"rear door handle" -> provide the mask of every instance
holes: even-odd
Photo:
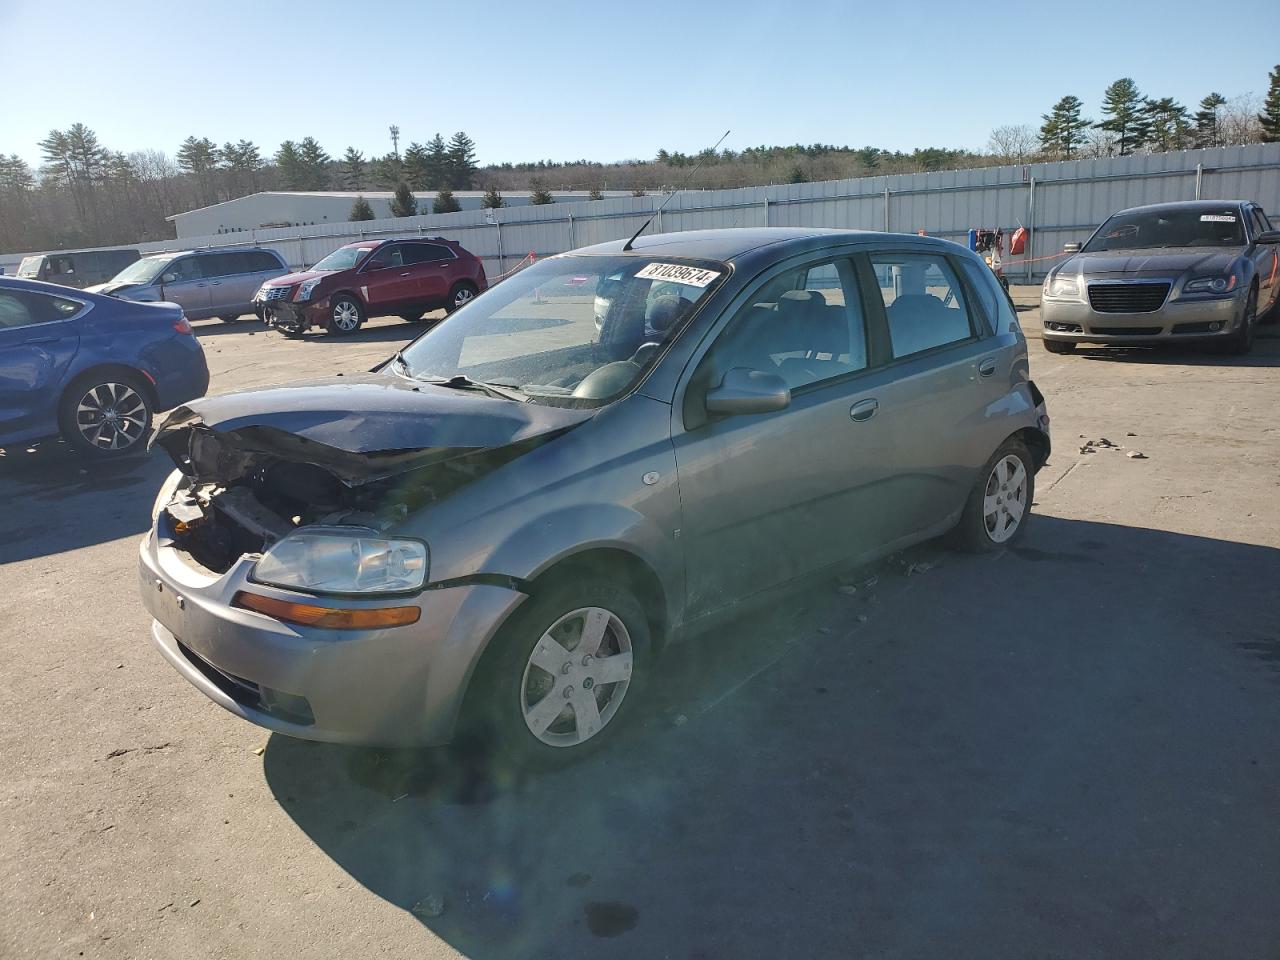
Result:
[[[981,376],[985,377],[989,377],[993,375],[997,368],[997,360],[993,356],[985,359],[979,364],[978,371]]]
[[[400,277],[407,277],[411,275],[411,273],[409,272],[405,272],[400,274]]]
[[[868,420],[875,415],[878,409],[878,400],[870,398],[856,402],[850,409],[850,417],[856,422],[863,422]]]
[[[210,281],[210,285],[220,285],[222,281],[216,280]]]
[[[44,337],[30,338],[22,342],[25,344],[44,344],[56,342],[61,338],[50,336]]]

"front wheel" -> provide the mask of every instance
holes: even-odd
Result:
[[[1249,292],[1239,326],[1236,331],[1224,345],[1227,353],[1238,355],[1248,354],[1252,349],[1257,316],[1258,288],[1252,287]]]
[[[231,324],[238,323],[241,319],[241,315],[223,315],[218,318],[224,323]]]
[[[331,299],[329,321],[327,329],[330,335],[343,336],[353,333],[365,322],[365,311],[360,301],[348,294],[343,294]]]
[[[447,312],[451,313],[473,300],[478,294],[478,289],[470,282],[465,281],[455,284],[451,292],[449,304],[447,306]]]
[[[123,371],[115,371],[74,381],[64,393],[59,405],[58,417],[61,434],[68,444],[81,455],[98,459],[115,458],[144,449],[152,421],[152,405],[146,388],[139,377]]]
[[[1020,441],[1011,439],[1005,442],[987,462],[966,503],[956,534],[960,547],[973,552],[990,552],[1009,545],[1023,532],[1034,497],[1034,462],[1028,449]]]
[[[1057,341],[1048,339],[1044,339],[1042,342],[1046,351],[1052,354],[1070,354],[1075,351],[1077,344],[1071,341]]]
[[[634,709],[649,666],[650,634],[643,608],[631,592],[606,580],[591,577],[562,580],[537,593],[502,629],[485,656],[467,700],[467,727],[516,766],[550,768],[572,762],[606,744]]]

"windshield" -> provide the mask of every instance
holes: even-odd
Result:
[[[401,373],[426,380],[459,377],[518,390],[523,399],[560,406],[598,406],[629,390],[698,307],[730,271],[726,264],[712,261],[662,260],[622,256],[583,256],[551,258],[514,275],[442,323],[403,351]]]
[[[362,258],[370,252],[371,247],[343,247],[320,260],[311,269],[315,271],[339,271],[354,268]]]
[[[30,256],[23,259],[20,264],[17,273],[17,277],[33,279],[39,277],[39,273],[44,257],[40,256]]]
[[[1220,209],[1180,209],[1123,213],[1109,219],[1083,249],[1087,252],[1169,247],[1221,246],[1225,247],[1242,246],[1244,241],[1237,208],[1225,207]]]
[[[171,257],[152,257],[140,259],[131,264],[112,278],[111,283],[148,283],[155,280],[174,259]]]

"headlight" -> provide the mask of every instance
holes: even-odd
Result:
[[[1221,276],[1200,278],[1189,281],[1183,287],[1183,293],[1212,293],[1219,294],[1229,292],[1235,288],[1237,277],[1233,274],[1226,277]]]
[[[267,288],[267,284],[265,283],[259,287],[251,299],[254,301],[263,300],[265,292]]]
[[[355,527],[304,527],[287,536],[271,547],[254,568],[253,579],[262,583],[320,594],[388,593],[414,591],[422,588],[428,569],[428,549],[422,541],[383,538],[376,531]]]
[[[294,297],[294,301],[303,301],[308,299],[315,288],[320,282],[322,278],[316,277],[304,281],[299,287]]]
[[[176,469],[171,472],[162,485],[153,504],[151,516],[153,525],[160,512],[173,498],[179,485],[184,478],[184,474],[180,470]]]
[[[1079,285],[1075,279],[1059,277],[1053,277],[1046,280],[1045,287],[1045,295],[1051,298],[1074,299],[1079,298]]]

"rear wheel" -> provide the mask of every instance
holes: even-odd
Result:
[[[223,315],[218,318],[223,322],[230,324],[238,323],[242,319],[240,315]]]
[[[1077,346],[1075,342],[1050,340],[1046,338],[1042,342],[1046,351],[1053,354],[1069,354],[1074,352]]]
[[[82,455],[99,459],[118,457],[144,449],[152,421],[152,406],[147,388],[138,376],[124,371],[111,371],[73,381],[60,400],[58,417],[61,435],[72,448]]]
[[[478,671],[472,690],[468,693],[466,721],[468,731],[514,765],[547,768],[570,763],[606,744],[633,711],[649,667],[650,635],[643,608],[631,592],[607,580],[590,576],[558,580],[539,592],[500,630]]]
[[[972,552],[990,552],[1009,545],[1022,533],[1034,498],[1034,461],[1027,447],[1019,441],[1011,439],[1005,442],[987,462],[966,503],[956,535],[961,547]]]
[[[446,309],[450,313],[467,304],[478,295],[478,288],[469,281],[463,281],[454,285],[450,294],[450,300]]]
[[[365,322],[365,313],[362,303],[350,294],[342,294],[331,299],[329,321],[327,329],[330,335],[343,336],[353,333]]]

